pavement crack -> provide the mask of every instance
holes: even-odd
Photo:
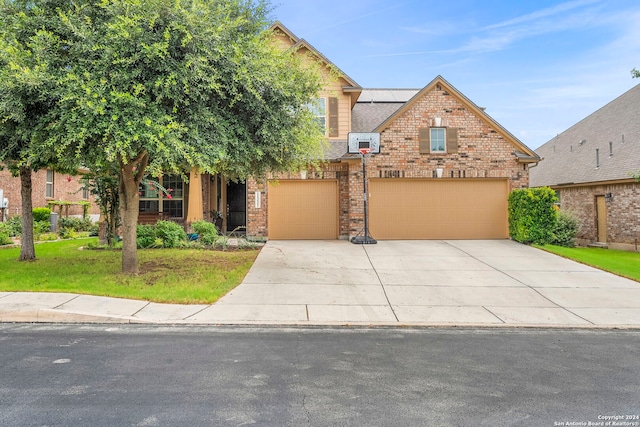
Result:
[[[386,301],[397,323],[399,320],[395,310],[389,299],[386,289],[381,279],[379,274],[376,269],[370,257],[368,251],[367,253],[366,245],[362,245],[363,249],[372,268],[376,276],[381,287]]]

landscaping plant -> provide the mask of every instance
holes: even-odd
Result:
[[[198,234],[198,240],[203,244],[209,246],[213,246],[216,241],[218,237],[218,233],[214,223],[209,222],[202,220],[199,221],[194,221],[191,225],[194,231],[194,232]]]
[[[556,223],[553,232],[553,238],[550,243],[555,245],[569,247],[575,247],[576,237],[579,230],[579,222],[575,215],[565,211],[559,210],[557,213]]]
[[[555,205],[558,199],[553,189],[546,187],[539,188],[517,189],[511,192],[508,199],[509,223],[509,232],[511,237],[516,241],[527,244],[546,244],[553,240],[553,231],[556,225],[557,210]]]

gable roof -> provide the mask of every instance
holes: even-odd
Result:
[[[619,180],[630,180],[632,174],[640,171],[640,122],[638,118],[640,109],[640,84],[639,84],[577,123],[540,147],[536,151],[544,160],[539,166],[530,170],[530,186],[541,186],[566,185]],[[598,149],[598,160],[595,154]],[[599,159],[599,165],[595,164]]]
[[[373,132],[382,132],[394,122],[399,117],[408,110],[424,95],[438,86],[444,87],[449,93],[457,98],[457,100],[463,104],[477,116],[486,122],[504,138],[512,144],[516,149],[515,154],[519,161],[524,162],[538,162],[540,159],[538,155],[503,127],[490,116],[485,111],[470,100],[442,77],[439,75],[401,107],[374,129]]]
[[[328,67],[334,69],[346,84],[343,88],[348,90],[351,92],[358,92],[363,88],[358,84],[338,67],[330,61],[319,51],[304,39],[299,38],[281,23],[277,20],[269,29],[273,31],[280,31],[290,39],[292,43],[291,50],[296,50],[301,48],[305,48],[322,61]]]

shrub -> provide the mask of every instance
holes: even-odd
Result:
[[[142,249],[154,247],[156,243],[156,233],[154,227],[151,225],[137,225],[137,247]]]
[[[1,227],[0,228],[0,247],[1,245],[5,245],[12,244],[13,240],[9,237],[9,233]],[[4,224],[0,223],[0,227]]]
[[[50,220],[51,209],[44,207],[33,208],[33,218],[34,222],[41,222],[45,221],[49,222]]]
[[[167,248],[175,248],[180,247],[182,242],[186,242],[187,238],[187,235],[182,226],[174,222],[170,221],[160,220],[155,224],[155,236],[162,240],[162,247]]]
[[[44,233],[40,235],[39,236],[38,240],[43,241],[53,241],[58,239],[58,234],[54,233]]]
[[[560,246],[573,247],[575,246],[575,242],[579,229],[579,222],[576,216],[571,213],[560,210],[557,213],[556,223],[553,232],[553,238],[550,243]]]
[[[70,229],[74,231],[89,231],[92,226],[92,221],[88,218],[62,217],[64,218],[59,218],[58,225],[61,228],[66,228]]]
[[[61,239],[71,239],[75,238],[75,234],[73,229],[71,228],[60,228],[58,232],[59,235]]]
[[[557,199],[555,191],[547,187],[527,189],[517,189],[511,192],[508,199],[509,221],[509,231],[512,238],[519,242],[527,244],[546,244],[552,241],[557,212],[555,206]]]
[[[215,224],[213,223],[202,220],[196,221],[191,224],[192,228],[198,234],[198,238],[204,245],[213,246],[218,236],[217,230]]]
[[[51,227],[51,226],[48,220],[46,221],[35,221],[34,219],[34,235],[38,235],[49,232]]]
[[[8,232],[10,237],[16,237],[21,235],[22,228],[21,227],[21,217],[17,215],[10,218],[4,223],[8,228]]]

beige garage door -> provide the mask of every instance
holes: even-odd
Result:
[[[274,182],[270,182],[268,188],[268,238],[276,240],[303,239],[338,239],[338,184],[336,180],[281,180]]]
[[[369,227],[371,236],[376,239],[495,239],[508,237],[508,184],[507,180],[467,179],[371,179],[369,183],[370,205]]]

